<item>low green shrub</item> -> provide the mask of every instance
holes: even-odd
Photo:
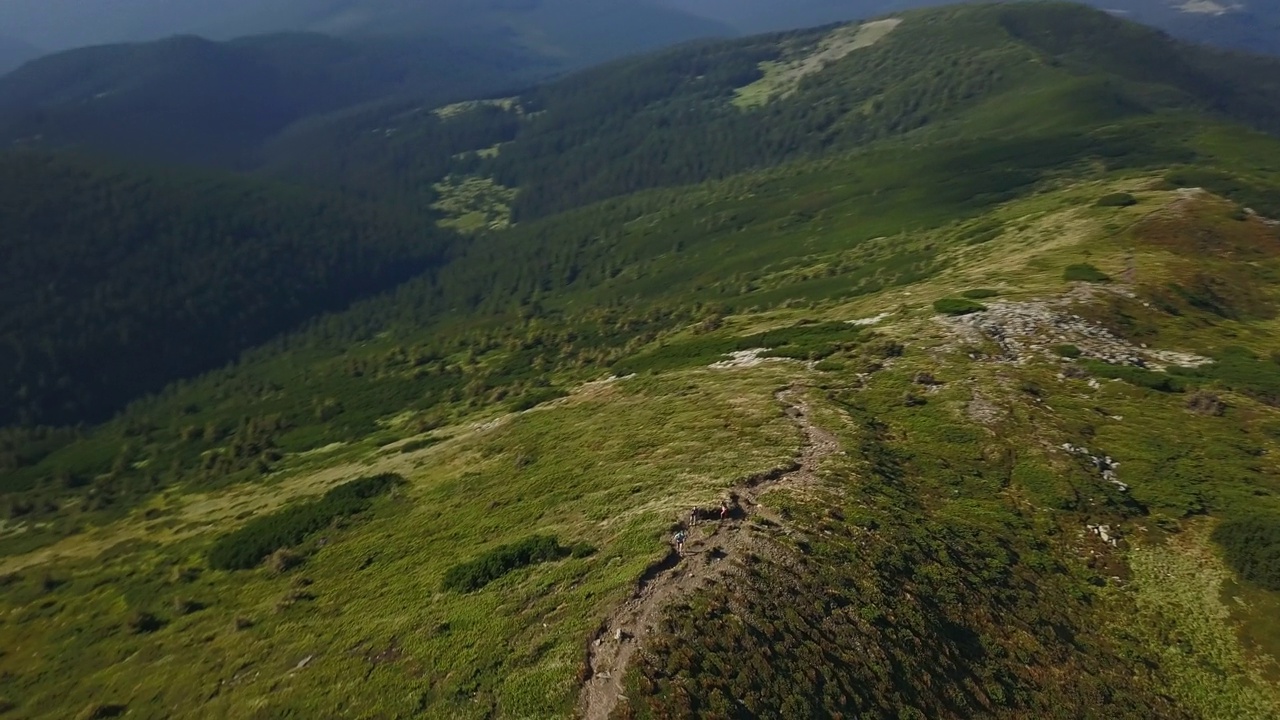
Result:
[[[846,363],[839,360],[825,359],[815,364],[815,369],[822,372],[842,372],[846,367]]]
[[[1247,516],[1225,520],[1213,532],[1213,539],[1222,546],[1227,562],[1246,580],[1266,589],[1280,591],[1280,514],[1255,513]]]
[[[1088,360],[1083,363],[1091,374],[1098,377],[1113,379],[1119,379],[1133,385],[1167,393],[1180,393],[1185,391],[1187,386],[1182,378],[1169,374],[1132,366],[1113,365],[1099,361]]]
[[[1132,194],[1121,192],[1104,195],[1095,202],[1095,206],[1100,207],[1129,207],[1137,204],[1137,200]]]
[[[534,535],[514,543],[498,546],[473,559],[450,567],[443,576],[442,586],[445,591],[466,592],[475,591],[516,570],[532,565],[563,558],[579,550],[579,545],[572,549],[561,546],[555,536]]]
[[[1070,344],[1061,344],[1054,347],[1055,353],[1061,357],[1073,359],[1081,357],[1082,352],[1077,346]]]
[[[1091,264],[1085,263],[1069,265],[1064,272],[1064,280],[1074,282],[1106,282],[1110,281],[1110,277]]]
[[[209,550],[208,559],[211,568],[223,570],[252,569],[277,550],[297,546],[309,536],[329,526],[334,520],[363,512],[371,506],[374,498],[405,481],[397,474],[381,474],[348,482],[333,488],[318,500],[291,505],[269,514],[253,519],[237,530],[220,537]]]
[[[1268,405],[1280,406],[1280,363],[1272,358],[1261,358],[1245,348],[1232,347],[1224,350],[1216,357],[1214,363],[1194,368],[1170,368],[1170,372],[1182,377],[1215,381],[1229,389]]]
[[[954,316],[959,316],[987,310],[986,306],[973,300],[957,298],[943,298],[934,301],[933,306],[938,313]]]

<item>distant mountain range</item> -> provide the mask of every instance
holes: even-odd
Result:
[[[699,36],[760,32],[862,18],[917,7],[944,4],[935,0],[228,0],[214,4],[200,0],[119,0],[109,3],[87,3],[82,0],[8,0],[0,6],[0,25],[7,34],[28,44],[56,50],[95,44],[152,40],[175,34],[196,34],[213,39],[282,32],[317,32],[336,35],[501,36],[545,52],[585,64]],[[1280,53],[1280,5],[1259,0],[1082,0],[1087,4],[1123,15],[1189,39],[1260,52]],[[7,56],[0,40],[0,71]]]
[[[404,95],[429,106],[520,88],[576,68],[701,37],[736,34],[729,26],[672,8],[629,0],[442,0],[424,3],[401,0],[272,0],[213,4],[180,0],[128,0],[107,4],[62,0],[14,0],[0,5],[0,26],[52,48],[78,47],[48,56],[0,78],[0,144],[80,148],[145,159],[228,166],[240,164],[262,141],[300,119]],[[0,44],[0,72],[37,55],[32,47],[16,42]]]
[[[235,165],[244,153],[296,120],[404,93],[428,103],[444,103],[546,76],[560,65],[502,42],[489,44],[387,40],[371,42],[338,39],[316,34],[279,34],[219,43],[188,35],[149,43],[98,46],[63,52],[36,60],[0,79],[0,136],[11,144],[47,147],[78,147],[120,155],[199,164]]]
[[[316,32],[340,36],[383,36],[452,38],[501,37],[576,64],[586,64],[696,37],[732,33],[728,27],[712,20],[646,0],[231,0],[214,4],[200,0],[120,0],[110,3],[86,3],[81,0],[9,0],[0,7],[0,26],[16,37],[50,49],[65,49],[95,44],[153,40],[176,34],[194,34],[222,40],[249,35],[284,32]]]
[[[927,0],[555,0],[269,0],[213,4],[184,0],[121,0],[108,6],[60,0],[11,0],[0,7],[0,27],[50,48],[124,39],[144,41],[79,48],[39,59],[0,79],[0,144],[72,147],[155,160],[229,166],[244,165],[271,138],[301,120],[403,96],[427,107],[518,89],[583,66],[693,39],[817,25],[933,4]],[[1280,53],[1280,7],[1211,0],[1090,0],[1115,14],[1152,24],[1180,36],[1233,48]],[[24,42],[0,40],[0,71],[30,58],[38,51]]]

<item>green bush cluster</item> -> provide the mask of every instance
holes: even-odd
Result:
[[[1111,379],[1119,379],[1133,385],[1167,393],[1180,393],[1186,390],[1187,384],[1181,377],[1132,366],[1112,365],[1104,362],[1088,360],[1083,363],[1087,370],[1094,376]]]
[[[858,339],[858,329],[846,323],[838,322],[827,322],[802,325],[762,333],[745,338],[741,343],[752,347],[768,347],[772,350],[764,355],[772,357],[784,357],[805,360],[821,360],[833,354],[846,344],[854,342]]]
[[[532,565],[560,559],[572,554],[582,557],[591,554],[587,545],[580,544],[570,548],[562,547],[555,536],[534,535],[513,543],[498,546],[473,559],[450,567],[444,575],[442,586],[445,591],[466,592],[475,591],[516,570]]]
[[[1087,263],[1081,263],[1068,266],[1064,271],[1064,280],[1074,282],[1108,282],[1110,277],[1091,264]]]
[[[953,298],[943,298],[934,301],[933,306],[938,313],[955,316],[960,316],[984,311],[988,308],[982,304],[969,299]]]
[[[1064,358],[1077,359],[1083,354],[1080,348],[1072,344],[1060,344],[1054,347],[1055,353]]]
[[[1280,515],[1259,513],[1226,520],[1215,529],[1212,538],[1223,547],[1227,561],[1244,579],[1266,589],[1280,591]]]
[[[363,512],[371,506],[374,498],[405,481],[398,474],[380,474],[351,481],[333,488],[318,500],[288,506],[277,511],[254,519],[235,531],[219,538],[210,549],[208,559],[210,567],[222,570],[236,570],[253,568],[278,549],[297,546],[309,536],[329,526],[334,520]]]
[[[1245,348],[1234,347],[1223,350],[1212,364],[1195,368],[1171,368],[1170,372],[1182,377],[1215,381],[1232,390],[1269,405],[1280,406],[1280,363],[1273,359],[1262,359]]]

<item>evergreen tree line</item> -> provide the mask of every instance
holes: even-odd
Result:
[[[6,260],[0,272],[0,423],[35,425],[102,421],[138,396],[218,366],[318,313],[342,308],[355,299],[385,290],[447,259],[452,239],[415,213],[332,195],[228,178],[123,169],[62,157],[11,152],[0,157],[0,236]]]

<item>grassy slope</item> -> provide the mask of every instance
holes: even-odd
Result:
[[[315,397],[342,397],[365,421],[301,427],[281,468],[252,486],[169,489],[122,521],[69,536],[35,553],[20,552],[28,530],[6,537],[0,695],[23,713],[67,717],[95,703],[127,703],[131,716],[263,717],[426,712],[439,716],[563,715],[573,707],[583,642],[662,547],[670,521],[735,480],[788,458],[800,440],[770,394],[793,379],[809,383],[821,422],[840,433],[847,453],[827,469],[837,499],[776,498],[809,540],[810,564],[795,539],[777,538],[770,561],[727,589],[750,591],[753,601],[727,605],[760,634],[723,632],[725,601],[713,591],[671,620],[680,637],[664,640],[630,681],[656,689],[637,714],[715,709],[737,680],[723,668],[787,664],[737,696],[782,713],[844,708],[877,714],[913,707],[927,716],[1107,710],[1138,718],[1159,706],[1168,716],[1263,717],[1275,714],[1277,635],[1265,616],[1277,594],[1229,582],[1204,528],[1245,508],[1275,508],[1278,411],[1217,380],[1198,379],[1227,401],[1222,417],[1190,414],[1185,397],[1118,382],[1058,378],[1064,363],[1041,355],[1023,364],[971,359],[995,348],[959,339],[935,320],[931,302],[975,288],[998,288],[1004,302],[1066,293],[1062,268],[1085,261],[1118,279],[1135,263],[1137,307],[1102,296],[1081,312],[1155,347],[1213,354],[1243,344],[1264,356],[1275,347],[1273,255],[1213,257],[1150,226],[1174,211],[1192,239],[1208,236],[1215,248],[1263,250],[1273,231],[1224,200],[1186,200],[1161,179],[1166,167],[1192,161],[1249,182],[1227,190],[1243,196],[1277,187],[1274,140],[1176,115],[1104,118],[1090,140],[1121,137],[1125,162],[1080,162],[1061,125],[1085,117],[1066,78],[1023,138],[980,139],[1008,117],[993,103],[916,142],[759,173],[677,192],[657,190],[486,238],[471,262],[526,260],[530,277],[555,267],[545,246],[581,258],[582,280],[540,297],[547,318],[528,323],[494,312],[453,351],[465,381],[507,364],[545,361],[503,342],[484,347],[476,333],[509,338],[558,321],[587,335],[592,308],[627,303],[637,312],[700,302],[712,323],[675,318],[662,371],[595,387],[519,416],[502,416],[492,396],[448,404],[441,444],[405,455],[395,443],[420,437],[424,379],[394,362],[356,379],[343,370],[459,328],[401,329],[337,353],[321,349],[268,358],[151,402],[130,418],[169,419],[198,398],[191,426],[254,411],[315,413]],[[231,575],[199,570],[211,539],[244,516],[382,468],[401,471],[412,485],[357,524],[328,533],[304,566],[278,579],[261,570]],[[813,369],[787,362],[728,372],[700,370],[715,342],[801,321],[842,321],[890,313],[877,331],[907,344],[905,356],[863,382],[856,374],[880,360],[875,340],[842,350]],[[522,570],[473,596],[438,591],[444,569],[489,547],[543,531],[597,545],[596,555]],[[1192,263],[1249,291],[1225,298],[1236,318],[1180,304],[1174,316],[1155,303],[1174,281],[1189,287]],[[807,670],[841,663],[808,655],[816,631],[841,655],[854,702],[812,690]],[[1067,441],[1115,456],[1131,493],[1120,494],[1056,447]],[[124,419],[49,461],[116,447],[129,431]],[[587,354],[579,367],[548,365],[561,387],[608,372]],[[169,622],[151,635],[130,635],[125,620],[144,609]],[[1083,531],[1099,521],[1119,529],[1127,545],[1111,549]],[[614,342],[612,357],[654,357],[643,336]],[[1098,196],[1127,191],[1140,201],[1128,208],[1092,208]],[[987,192],[976,195],[958,181],[990,167]],[[601,254],[616,257],[618,273],[591,276]],[[922,370],[945,382],[933,393],[911,381]],[[839,623],[824,626],[828,601],[847,604]],[[816,593],[812,603],[785,592],[791,581]],[[208,606],[180,616],[175,596]],[[1221,592],[1247,599],[1250,606],[1216,600]],[[833,585],[857,590],[828,600]],[[456,279],[487,285],[484,274]]]
[[[729,373],[689,370],[606,385],[479,432],[459,428],[456,439],[414,454],[338,448],[336,458],[305,456],[270,489],[192,496],[173,492],[131,523],[63,541],[53,550],[86,559],[34,564],[22,555],[8,561],[17,574],[5,596],[16,610],[2,627],[15,673],[0,693],[58,714],[75,711],[95,698],[116,698],[140,713],[257,716],[285,711],[343,713],[368,710],[403,711],[424,702],[437,713],[541,714],[571,707],[582,641],[661,546],[663,529],[686,505],[713,501],[718,487],[783,460],[798,441],[769,396],[774,387],[796,377],[844,394],[861,355],[856,351],[816,374],[785,363]],[[1015,576],[1033,578],[1054,562],[1071,570],[1057,585],[1046,585],[1035,603],[1008,596],[998,605],[1026,622],[1045,663],[1066,651],[1038,623],[1044,618],[1081,635],[1079,666],[1052,685],[1035,674],[993,671],[990,678],[1025,707],[1051,706],[1058,697],[1096,698],[1079,685],[1091,662],[1151,656],[1178,623],[1201,622],[1205,648],[1188,639],[1188,653],[1222,665],[1230,678],[1250,666],[1223,640],[1230,627],[1216,607],[1159,600],[1174,589],[1159,583],[1160,544],[1141,557],[1134,580],[1113,588],[1106,578],[1124,564],[1123,553],[1106,558],[1106,570],[1091,568],[1079,530],[1085,519],[1162,533],[1114,497],[1037,516],[1096,486],[1097,481],[1045,448],[1067,441],[1088,443],[1121,458],[1135,497],[1157,516],[1185,516],[1188,491],[1208,500],[1213,513],[1230,512],[1235,498],[1277,482],[1270,465],[1257,467],[1238,433],[1273,422],[1274,411],[1232,394],[1227,417],[1190,417],[1181,398],[1110,383],[1093,392],[1081,381],[1057,382],[1055,362],[1022,367],[975,365],[957,353],[932,322],[931,299],[980,285],[1001,288],[1008,299],[1064,290],[1054,272],[1083,257],[1115,274],[1132,237],[1109,231],[1179,198],[1144,175],[1073,184],[995,208],[987,219],[1006,223],[1005,233],[980,245],[965,245],[963,231],[935,235],[944,270],[925,282],[848,301],[728,318],[733,332],[809,319],[848,319],[895,311],[883,332],[909,339],[908,356],[854,400],[890,428],[891,447],[910,458],[911,489],[845,511],[846,521],[803,520],[861,533],[867,517],[925,518],[936,542],[960,531],[997,538],[1025,557]],[[200,566],[210,533],[279,496],[316,492],[336,480],[383,468],[400,469],[414,484],[397,502],[382,504],[368,523],[334,533],[303,568],[279,579],[259,570],[231,578],[207,571],[188,581],[175,568]],[[439,593],[438,580],[450,562],[535,530],[596,544],[597,555],[522,571],[473,597]],[[1115,707],[1134,707],[1162,692],[1214,717],[1272,697],[1250,689],[1206,693],[1193,665],[1169,661],[1155,675],[1116,676]],[[1007,467],[1007,451],[961,414],[975,390],[1010,412],[997,437],[1022,438],[1029,431],[1043,443]],[[931,597],[967,597],[966,605],[986,602],[993,580],[956,576],[945,556],[924,588]],[[900,404],[913,373],[926,368],[949,383],[920,410]],[[1151,620],[1119,640],[1089,634],[1127,615],[1132,602]],[[1189,459],[1163,439],[1192,423],[1205,442],[1205,456]],[[141,608],[172,621],[153,635],[129,635],[123,620]],[[1118,188],[1136,191],[1141,204],[1125,210],[1087,208],[1088,201]],[[875,490],[874,475],[856,465],[832,470],[854,495]],[[888,606],[901,607],[893,574],[861,580],[857,563],[842,583],[878,582]],[[1235,324],[1199,326],[1191,349],[1212,348]],[[1176,257],[1149,251],[1139,266],[1153,275],[1176,263]],[[1204,472],[1213,463],[1213,493],[1174,482]],[[185,596],[209,607],[178,617],[170,603]],[[883,540],[897,546],[920,540],[897,524]],[[1016,388],[1027,379],[1047,389],[1043,403]],[[697,644],[715,624],[682,640],[696,652],[724,652]],[[305,575],[312,600],[284,601]],[[1001,648],[1022,642],[999,632],[985,641]],[[125,537],[132,541],[95,561],[87,558]],[[82,677],[74,693],[50,677]],[[991,685],[972,696],[999,707]],[[836,405],[829,405],[826,422],[848,423]],[[1097,407],[1141,423],[1099,419]],[[103,651],[120,662],[85,664]],[[951,618],[981,631],[980,617]],[[1074,592],[1093,599],[1083,606],[1066,601]],[[879,701],[896,705],[904,697],[887,691]],[[44,590],[46,573],[67,584]],[[236,617],[251,619],[254,627],[235,630]],[[734,653],[761,651],[749,642]]]
[[[765,373],[703,384],[689,377],[595,386],[551,409],[534,410],[408,456],[392,450],[370,459],[369,468],[391,466],[411,478],[413,485],[363,526],[333,533],[305,566],[280,579],[255,570],[235,577],[206,570],[181,580],[180,567],[199,568],[208,525],[222,526],[227,499],[176,498],[145,527],[132,529],[133,541],[102,559],[68,563],[54,572],[63,585],[44,593],[42,567],[23,568],[6,591],[6,601],[26,608],[4,623],[6,656],[28,666],[16,676],[6,676],[4,696],[23,699],[23,711],[68,716],[94,700],[130,700],[138,717],[241,715],[258,704],[267,715],[290,708],[308,714],[352,711],[402,713],[428,701],[443,715],[534,714],[571,705],[580,650],[597,617],[613,604],[659,549],[664,515],[695,500],[707,504],[737,477],[777,466],[797,441],[769,396],[782,377]],[[515,574],[476,595],[442,594],[439,580],[449,564],[535,528],[597,545],[597,554]],[[120,619],[131,610],[149,610],[173,622],[153,635],[129,636]],[[316,492],[327,481],[368,471],[348,465],[282,484],[281,491]],[[281,600],[303,575],[314,598],[289,605]],[[170,602],[188,596],[208,608],[175,618]],[[41,677],[78,677],[75,692]],[[55,619],[73,620],[78,631],[66,634]],[[252,619],[253,627],[236,632],[235,617]],[[314,655],[304,671],[289,673],[295,663]],[[384,666],[370,659],[391,647]],[[28,650],[57,647],[59,652],[31,655]],[[79,539],[62,548],[75,553]]]

